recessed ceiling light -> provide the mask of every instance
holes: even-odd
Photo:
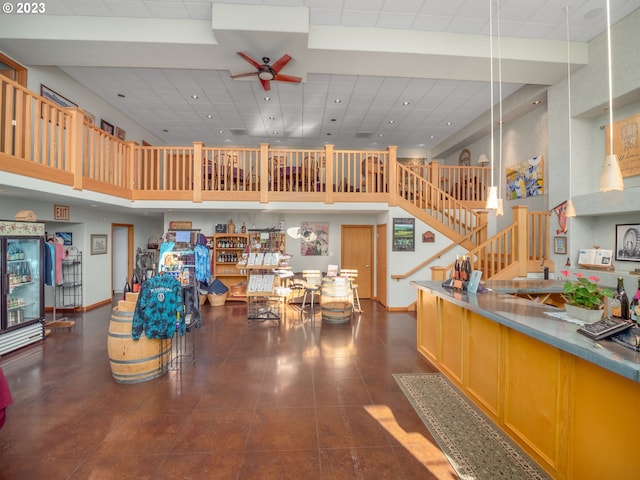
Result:
[[[209,114],[208,113],[207,118],[211,119],[212,117],[213,119],[213,115]]]
[[[448,126],[452,126],[453,124],[454,123],[450,121],[445,124]]]
[[[263,98],[265,99],[263,100],[267,101],[271,101],[271,97],[267,97],[269,96]]]
[[[197,99],[199,98],[198,95],[194,94],[192,95],[191,96],[192,99]]]
[[[327,136],[331,136],[333,134],[331,133],[326,133]]]
[[[269,116],[268,119],[271,120],[275,120],[276,117],[274,116]]]
[[[533,105],[539,105],[543,102],[540,100],[535,100],[533,103],[532,101]]]
[[[341,103],[341,99],[335,99],[334,102],[335,103],[337,104]]]
[[[334,122],[336,122],[336,120],[337,119],[333,118],[329,121]]]
[[[277,131],[273,131],[272,134],[276,135],[280,132]]]
[[[382,137],[385,135],[381,133],[377,136]]]
[[[403,106],[407,106],[411,104],[409,103],[411,102],[405,101],[402,103]]]
[[[126,97],[125,94],[119,93],[116,95],[121,98],[125,98]]]
[[[222,134],[224,133],[224,130],[221,129],[220,131],[219,129],[219,133]]]
[[[434,139],[435,138],[434,135],[430,135],[430,139]]]
[[[389,124],[393,124],[396,122],[393,120],[389,120],[388,122]]]
[[[166,129],[161,130],[165,133],[169,133],[167,132],[170,130]]]

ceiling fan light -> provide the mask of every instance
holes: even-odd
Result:
[[[273,79],[274,77],[274,76],[271,72],[267,71],[262,71],[258,73],[258,77],[262,80],[266,80],[269,81]]]
[[[486,205],[486,209],[493,210],[497,210],[498,206],[497,187],[495,186],[490,186],[488,190],[488,196]]]
[[[565,216],[568,217],[576,217],[576,211],[573,203],[571,199],[569,199],[566,206],[565,212]]]
[[[605,192],[613,190],[624,190],[624,184],[623,179],[619,165],[617,155],[607,155],[604,163],[600,181],[600,191]]]

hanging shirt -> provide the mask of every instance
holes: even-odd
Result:
[[[204,282],[209,280],[211,276],[209,253],[209,249],[204,245],[196,244],[194,248],[195,258],[195,270],[196,280],[199,282]]]
[[[55,256],[54,245],[49,242],[45,242],[44,253],[45,257],[44,266],[44,281],[45,285],[50,286],[54,286],[54,260]]]
[[[169,274],[161,274],[153,277],[144,282],[141,287],[135,309],[132,324],[132,338],[138,340],[144,330],[148,339],[172,339],[177,327],[180,335],[184,335],[185,331],[183,291],[180,282]]]
[[[59,285],[63,283],[62,263],[66,256],[65,249],[63,243],[56,241],[54,246],[55,250],[55,282]]]

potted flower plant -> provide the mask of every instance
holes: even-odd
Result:
[[[565,307],[567,314],[572,317],[587,321],[596,321],[602,318],[604,305],[603,301],[604,297],[613,298],[614,293],[611,289],[598,286],[600,278],[594,275],[587,277],[580,273],[575,273],[576,281],[567,280],[563,287],[563,296],[566,302]],[[567,278],[571,275],[569,271],[565,270],[560,272]]]

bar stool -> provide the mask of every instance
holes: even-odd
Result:
[[[315,311],[315,298],[316,294],[321,294],[321,274],[320,270],[303,270],[302,275],[305,282],[304,293],[300,312],[301,318],[307,301],[307,297],[310,293],[311,298],[309,306],[312,313],[312,322],[314,321]]]
[[[358,289],[358,284],[354,282],[357,280],[358,273],[358,269],[340,269],[340,276],[348,278],[351,284],[352,295],[353,299],[352,304],[354,310],[356,310],[356,303],[358,312],[362,312],[359,296]]]

